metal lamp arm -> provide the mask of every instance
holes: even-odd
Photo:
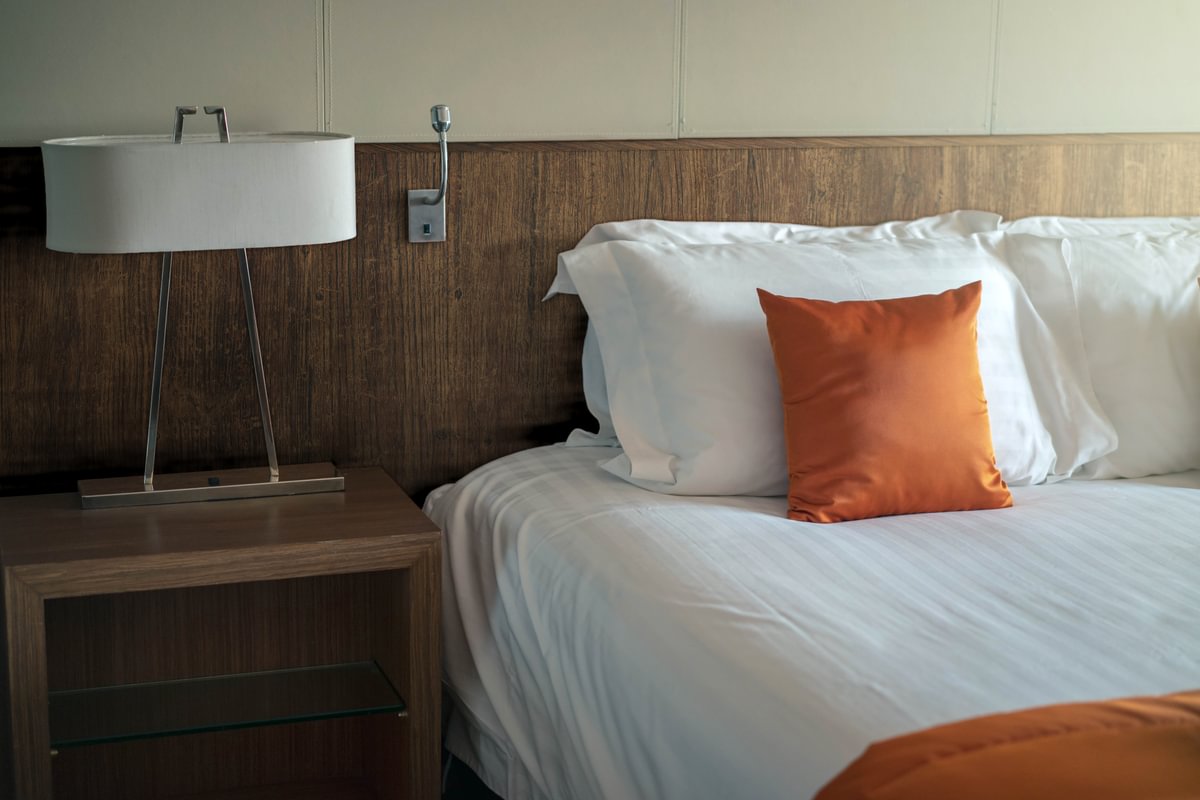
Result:
[[[427,205],[437,205],[443,202],[446,194],[448,183],[448,145],[445,131],[439,131],[438,136],[440,148],[440,182],[437,195],[431,198],[426,198],[422,201]]]
[[[437,132],[440,149],[440,183],[435,197],[429,197],[422,199],[425,205],[439,205],[444,200],[448,184],[448,154],[447,133],[452,125],[449,106],[439,104],[432,107],[430,111],[432,128]]]

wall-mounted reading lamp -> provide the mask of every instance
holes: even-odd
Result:
[[[451,125],[450,108],[445,105],[436,105],[431,108],[432,127],[437,134],[440,147],[440,187],[432,190],[408,190],[408,234],[410,242],[442,242],[446,240],[446,194],[448,182],[448,151],[446,135]]]

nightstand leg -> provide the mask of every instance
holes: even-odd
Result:
[[[380,800],[436,800],[440,795],[441,696],[440,617],[440,547],[435,545],[404,569],[372,574],[371,600],[373,611],[372,654],[406,701],[408,715],[403,720],[381,719],[375,721],[367,756],[368,770]]]
[[[5,650],[5,702],[8,720],[5,741],[0,743],[0,797],[15,800],[51,800],[50,744],[48,716],[48,696],[43,599],[40,595],[6,569],[3,578],[3,605],[6,635]]]
[[[441,733],[441,673],[440,626],[433,621],[441,619],[440,574],[440,546],[432,548],[428,554],[416,561],[410,569],[408,623],[412,635],[409,655],[410,667],[409,676],[414,696],[424,701],[410,711],[408,723],[411,727],[410,754],[415,797],[437,798],[440,793],[441,765],[440,761]]]

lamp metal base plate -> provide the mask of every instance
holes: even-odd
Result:
[[[343,491],[345,482],[331,462],[281,466],[279,480],[271,481],[267,467],[156,475],[153,487],[145,487],[142,476],[134,476],[78,481],[82,508],[87,509],[114,508],[218,500],[242,499]]]
[[[438,194],[438,190],[408,190],[408,241],[412,243],[423,242],[446,242],[446,207],[445,198],[439,203],[435,205],[426,204],[426,200],[433,200]]]

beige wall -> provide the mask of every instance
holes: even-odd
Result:
[[[175,104],[224,103],[236,130],[322,129],[349,132],[366,141],[431,140],[427,108],[437,101],[454,108],[453,140],[485,140],[734,136],[1200,130],[1200,60],[1193,51],[1200,34],[1200,1],[1190,0],[507,0],[0,0],[0,144],[22,145],[57,136],[167,131]],[[189,120],[189,130],[206,130],[210,119]]]

